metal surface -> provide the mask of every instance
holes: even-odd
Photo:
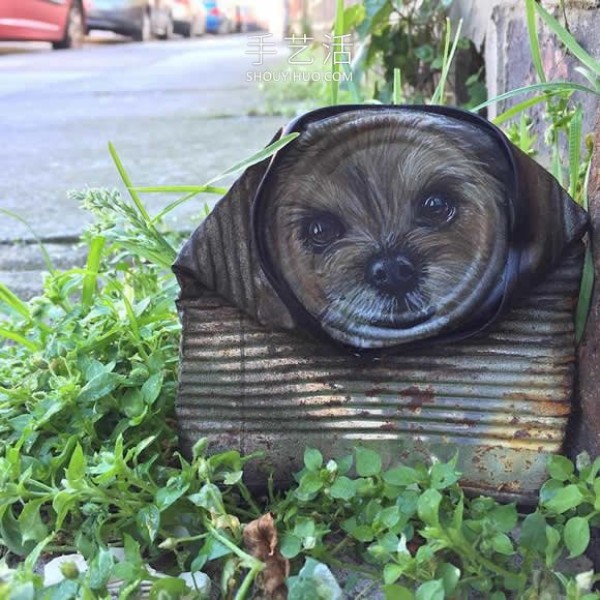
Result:
[[[199,437],[209,437],[212,451],[234,448],[245,454],[263,448],[268,456],[262,464],[249,463],[249,484],[263,486],[270,468],[282,485],[301,467],[304,448],[318,447],[326,457],[342,457],[359,444],[379,450],[386,466],[398,463],[450,458],[458,451],[463,485],[475,491],[530,502],[544,479],[547,456],[561,451],[571,404],[574,369],[574,336],[573,317],[583,257],[580,243],[563,258],[559,268],[537,287],[483,337],[448,346],[435,346],[375,360],[351,356],[293,333],[270,331],[227,301],[207,290],[200,290],[200,298],[179,301],[183,326],[180,384],[177,408],[182,446],[187,452]]]

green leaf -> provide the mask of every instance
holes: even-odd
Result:
[[[349,33],[358,26],[365,19],[366,13],[365,7],[362,3],[351,5],[345,8],[343,17],[344,27],[344,33]]]
[[[13,508],[8,505],[1,514],[0,525],[0,540],[3,546],[18,556],[24,556],[28,553],[30,544],[23,544],[22,532],[18,522],[13,513]]]
[[[561,549],[559,547],[561,540],[560,533],[554,528],[550,526],[546,526],[546,534],[545,563],[547,568],[551,569],[561,553]]]
[[[302,542],[300,538],[293,534],[288,533],[283,536],[280,543],[280,551],[282,555],[286,558],[290,559],[294,558],[301,552],[302,548]]]
[[[539,493],[539,497],[541,504],[546,502],[556,495],[556,493],[564,487],[564,483],[556,479],[548,479],[542,486]]]
[[[154,582],[150,590],[149,596],[149,600],[178,600],[182,599],[187,589],[186,583],[182,579],[174,577],[162,577]]]
[[[47,502],[43,499],[27,501],[17,520],[19,524],[23,543],[30,541],[41,542],[48,534],[48,528],[41,518],[40,508]]]
[[[297,521],[294,528],[294,534],[301,538],[314,536],[316,527],[314,519],[307,517],[298,517]]]
[[[524,518],[521,528],[521,534],[519,540],[520,544],[524,547],[542,553],[544,552],[546,545],[546,519],[537,511]]]
[[[300,481],[299,490],[300,492],[305,494],[310,495],[314,494],[323,488],[323,482],[320,478],[318,473],[313,472],[309,472],[302,476]]]
[[[512,555],[514,551],[512,543],[510,539],[506,534],[502,533],[497,533],[492,539],[492,546],[494,551],[507,556]]]
[[[304,463],[306,467],[310,471],[317,471],[322,467],[323,463],[323,459],[322,455],[320,451],[316,449],[306,449],[304,453]]]
[[[442,499],[440,492],[435,489],[428,489],[419,497],[418,504],[418,515],[423,522],[428,525],[439,525],[439,510]]]
[[[498,505],[488,513],[488,517],[495,528],[502,532],[507,533],[511,531],[516,525],[518,521],[518,513],[514,504]]]
[[[577,485],[571,484],[557,491],[553,497],[545,503],[546,508],[560,514],[576,507],[582,502],[583,496]]]
[[[415,55],[421,60],[427,63],[431,62],[435,56],[435,52],[433,47],[429,44],[424,44],[414,49]]]
[[[330,488],[330,494],[332,498],[339,499],[347,501],[352,499],[356,493],[356,488],[354,482],[350,479],[344,476],[338,476]]]
[[[375,451],[362,447],[358,447],[355,449],[356,459],[356,470],[359,476],[364,477],[368,477],[380,474],[382,465],[380,455]]]
[[[160,510],[155,505],[151,504],[140,509],[136,516],[136,522],[139,527],[144,538],[151,542],[153,542],[160,526]]]
[[[163,511],[179,499],[189,488],[190,484],[185,482],[181,477],[176,477],[169,480],[166,486],[157,490],[155,494],[155,504],[160,511]]]
[[[436,578],[442,581],[444,589],[446,595],[450,596],[456,588],[460,579],[461,572],[459,568],[450,563],[443,563],[436,569]]]
[[[114,561],[112,554],[107,548],[100,548],[98,552],[89,565],[89,569],[86,575],[86,579],[89,585],[92,590],[98,590],[106,585],[110,579]]]
[[[93,402],[110,394],[117,386],[121,378],[116,374],[105,370],[94,377],[83,387],[78,398],[78,402],[83,403]]]
[[[413,592],[406,587],[393,584],[395,585],[387,585],[383,587],[384,597],[385,595],[385,600],[414,600],[414,596]]]
[[[406,566],[394,563],[389,563],[384,566],[383,576],[385,584],[392,584],[396,582],[404,573],[406,569]]]
[[[141,389],[143,399],[146,404],[150,406],[155,402],[159,395],[161,391],[163,383],[163,374],[159,372],[160,373],[155,373],[149,377],[147,381],[143,385]]]
[[[590,529],[588,519],[577,516],[568,520],[564,529],[564,538],[565,544],[570,553],[569,559],[579,556],[585,552],[590,541]]]
[[[242,480],[243,474],[243,470],[231,472],[226,473],[223,479],[223,483],[226,485],[234,485],[238,483]]]
[[[574,464],[567,458],[560,455],[553,455],[548,462],[548,474],[554,479],[561,481],[567,481],[574,473]]]
[[[77,500],[77,495],[71,491],[67,490],[64,490],[57,493],[52,502],[52,506],[56,514],[55,529],[56,531],[60,530],[62,524],[68,513],[73,507]]]
[[[86,464],[86,460],[81,445],[77,444],[70,459],[68,467],[66,471],[66,478],[69,483],[73,483],[79,481],[85,476]]]
[[[420,479],[418,472],[414,469],[406,466],[400,466],[384,472],[383,474],[383,478],[386,483],[397,486],[408,486],[415,483],[418,483]]]
[[[430,474],[431,482],[431,486],[436,489],[444,489],[455,483],[460,479],[460,475],[451,464],[443,463],[436,463],[431,469]]]
[[[422,584],[416,589],[415,600],[444,600],[445,594],[443,583],[441,580],[433,580]]]
[[[209,483],[203,485],[199,492],[188,497],[192,503],[207,510],[219,513],[223,513],[223,503],[221,491],[215,484]]]

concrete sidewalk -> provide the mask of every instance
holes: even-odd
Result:
[[[122,188],[106,145],[113,141],[135,185],[200,184],[266,145],[284,120],[279,117],[249,117],[263,106],[257,83],[247,81],[256,57],[246,54],[249,39],[243,35],[140,44],[95,42],[80,51],[54,52],[34,44],[25,52],[12,53],[0,46],[0,128],[3,142],[0,146],[0,207],[20,215],[44,242],[59,267],[80,263],[85,254],[73,247],[90,218],[68,196],[68,191],[92,187]],[[28,297],[39,291],[44,263],[30,230],[16,220],[4,215],[0,219],[0,279],[19,295]],[[173,226],[192,230],[206,198],[200,198],[179,209]],[[145,197],[151,213],[177,197],[149,195]],[[284,62],[284,48],[275,56],[266,56],[262,69]]]

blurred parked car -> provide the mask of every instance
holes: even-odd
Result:
[[[242,2],[240,3],[236,3],[235,8],[236,13],[235,28],[237,32],[244,32],[255,31],[261,29],[267,29],[266,23],[262,22],[258,13],[257,8],[254,2]]]
[[[187,38],[204,34],[206,32],[207,10],[204,4],[203,0],[173,0],[172,10],[174,27],[174,32]]]
[[[207,12],[206,27],[206,31],[213,33],[224,34],[236,31],[236,12],[235,7],[232,3],[221,0],[205,0],[204,2]]]
[[[174,26],[173,22],[172,7],[170,0],[85,0],[87,9],[87,30],[104,30],[131,37],[137,41],[149,40],[154,36],[162,38],[168,38],[172,35]]]
[[[59,49],[80,47],[83,43],[86,31],[85,26],[85,15],[81,0],[64,0],[60,1],[36,0],[0,0],[0,40],[19,41],[46,41],[51,42],[54,48]]]

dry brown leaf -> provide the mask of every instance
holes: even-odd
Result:
[[[286,578],[289,574],[289,561],[280,554],[278,547],[278,536],[272,513],[268,513],[251,522],[244,528],[243,537],[245,547],[251,555],[265,563],[265,568],[257,578],[257,585],[268,600],[286,600],[287,594]]]

